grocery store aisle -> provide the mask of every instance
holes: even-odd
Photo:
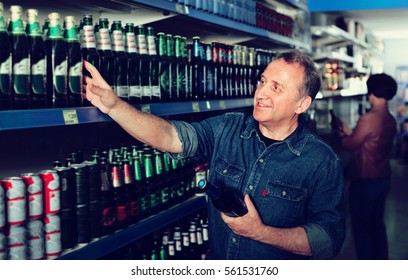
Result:
[[[397,159],[393,159],[391,162],[393,171],[391,191],[386,204],[385,218],[387,230],[389,246],[389,258],[393,260],[408,260],[408,165],[401,164],[401,160]],[[351,226],[350,219],[347,220],[347,232],[345,241],[339,255],[335,258],[338,260],[352,260],[356,259],[353,240],[351,233]]]

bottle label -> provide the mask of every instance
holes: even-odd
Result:
[[[115,91],[118,96],[124,98],[128,98],[129,94],[129,87],[127,86],[115,86]]]
[[[83,48],[96,48],[96,42],[94,33],[93,28],[94,27],[86,25],[84,26],[83,27],[83,32],[81,46]]]
[[[158,206],[158,202],[157,198],[156,193],[152,193],[154,194],[150,194],[150,205],[152,208],[156,208]]]
[[[17,94],[27,94],[29,87],[29,58],[25,58],[18,62],[13,66],[14,86],[14,92]]]
[[[130,97],[135,97],[140,99],[142,96],[142,87],[140,86],[130,86],[130,94],[129,92]]]
[[[78,62],[78,63],[70,67],[68,77],[68,85],[71,93],[76,94],[81,94],[82,90],[81,91],[82,83],[82,62]]]
[[[57,256],[60,254],[61,250],[61,230],[60,219],[58,215],[47,215],[45,219],[45,247],[46,255],[48,258],[52,258]]]
[[[46,60],[47,59],[43,58],[36,63],[32,65],[31,66],[31,74],[34,75],[46,75]]]
[[[12,74],[11,67],[11,56],[9,56],[6,60],[6,61],[0,64],[0,93],[8,93],[10,92],[11,78],[11,72]]]
[[[152,86],[151,96],[153,97],[157,97],[160,98],[161,96],[160,86]]]
[[[146,39],[145,35],[138,35],[137,38],[138,40],[139,54],[148,54],[147,52],[147,48]]]
[[[150,86],[142,86],[142,97],[146,97],[151,98],[151,90]]]
[[[67,66],[67,60],[64,60],[61,64],[57,65],[54,69],[54,73],[53,78],[54,87],[57,93],[64,94],[66,91],[66,86]]]
[[[155,37],[153,36],[149,36],[147,37],[148,43],[148,54],[151,55],[155,55],[157,54],[156,47]]]
[[[99,39],[97,42],[97,49],[100,50],[111,50],[112,48],[111,42],[110,33],[108,28],[101,28],[98,33],[99,33]]]
[[[0,232],[5,226],[5,197],[3,188],[0,185]],[[0,249],[1,247],[1,243],[0,244]],[[1,242],[1,239],[0,241]]]
[[[136,38],[134,33],[128,33],[130,32],[126,33],[126,52],[129,53],[137,53],[136,42]]]
[[[125,51],[124,45],[123,42],[123,36],[122,31],[118,30],[114,30],[112,33],[112,50],[118,52]]]
[[[32,92],[35,94],[44,94],[45,92],[45,85],[46,65],[46,59],[44,58],[39,61],[31,66],[31,84]]]

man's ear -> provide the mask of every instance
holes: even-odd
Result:
[[[312,102],[312,98],[309,96],[305,96],[301,98],[299,105],[295,112],[298,114],[304,113],[310,106]]]

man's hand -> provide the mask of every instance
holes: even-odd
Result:
[[[98,71],[90,62],[84,61],[84,66],[90,73],[93,77],[85,77],[86,98],[96,107],[100,109],[103,113],[108,114],[110,113],[111,109],[113,109],[117,103],[119,103],[120,99],[113,91],[109,84],[105,81]]]
[[[230,217],[223,213],[220,214],[223,220],[231,229],[234,233],[243,237],[254,239],[259,241],[263,234],[266,228],[261,219],[253,203],[248,194],[245,194],[244,200],[246,204],[248,209],[248,213],[241,217]]]

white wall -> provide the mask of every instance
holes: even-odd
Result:
[[[385,46],[383,58],[384,68],[384,72],[390,75],[395,77],[396,67],[401,66],[408,66],[408,38],[406,39],[390,39],[384,40],[384,48]]]

